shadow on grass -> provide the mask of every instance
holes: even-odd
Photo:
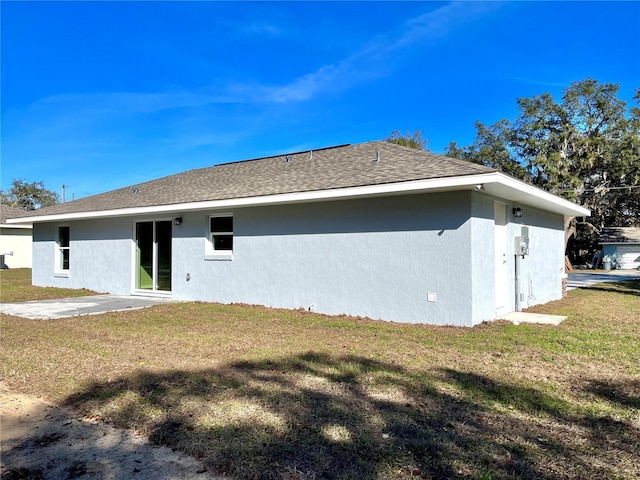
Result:
[[[145,371],[107,383],[95,383],[68,398],[65,403],[86,412],[91,412],[118,426],[145,429],[154,443],[167,445],[203,459],[212,471],[242,478],[353,479],[395,478],[417,478],[556,479],[569,472],[576,478],[607,478],[630,473],[617,457],[638,451],[637,431],[625,423],[580,415],[567,402],[537,390],[499,382],[480,375],[449,369],[429,373],[410,371],[396,365],[361,357],[308,353],[272,361],[231,363],[215,369],[158,373]]]
[[[591,381],[588,386],[587,390],[598,396],[622,407],[636,409],[640,411],[640,380],[632,380],[624,382],[613,382]]]
[[[583,288],[590,290],[620,293],[629,295],[640,296],[640,280],[625,280],[623,281],[600,283]]]

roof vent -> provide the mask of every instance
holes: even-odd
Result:
[[[139,191],[140,190],[136,187],[133,187],[132,190],[132,194],[137,194]]]
[[[291,155],[286,155],[285,158],[285,162],[290,162],[291,160]]]
[[[309,155],[309,160],[312,160],[313,158],[313,150],[310,150]]]
[[[380,160],[380,151],[378,150],[376,150],[376,157],[375,162],[379,162]]]

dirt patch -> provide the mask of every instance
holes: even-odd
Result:
[[[70,479],[88,475],[92,478],[101,479],[133,478],[138,479],[212,479],[219,478],[207,472],[202,463],[188,456],[174,452],[169,448],[150,445],[146,438],[131,431],[114,428],[107,424],[76,416],[72,410],[57,407],[37,398],[11,392],[4,383],[0,382],[0,450],[1,456],[0,473],[3,479]]]

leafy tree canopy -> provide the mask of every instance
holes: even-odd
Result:
[[[604,226],[628,226],[640,223],[640,110],[638,106],[627,108],[627,103],[618,98],[619,85],[609,83],[600,83],[592,78],[570,84],[558,103],[549,93],[516,100],[521,114],[513,120],[502,119],[488,126],[476,121],[476,140],[470,145],[462,148],[453,141],[445,151],[446,155],[490,166],[585,206],[593,211],[591,217],[578,221],[576,233],[580,241],[593,247],[597,240],[597,235]],[[634,98],[640,105],[640,88]]]
[[[408,131],[403,135],[399,130],[394,130],[391,135],[385,140],[390,143],[394,143],[399,145],[416,149],[421,150],[427,150],[428,143],[428,139],[425,138],[420,130],[416,130],[413,134]]]
[[[58,203],[59,197],[56,192],[46,189],[42,181],[30,183],[24,180],[18,179],[14,179],[11,186],[7,192],[0,190],[0,200],[3,204],[27,210],[32,210]]]

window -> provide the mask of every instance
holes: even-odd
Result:
[[[68,271],[70,263],[70,250],[69,246],[70,244],[69,240],[70,226],[63,226],[58,228],[58,271]]]
[[[223,216],[210,216],[210,242],[214,252],[231,253],[233,249],[233,218],[230,214]]]

